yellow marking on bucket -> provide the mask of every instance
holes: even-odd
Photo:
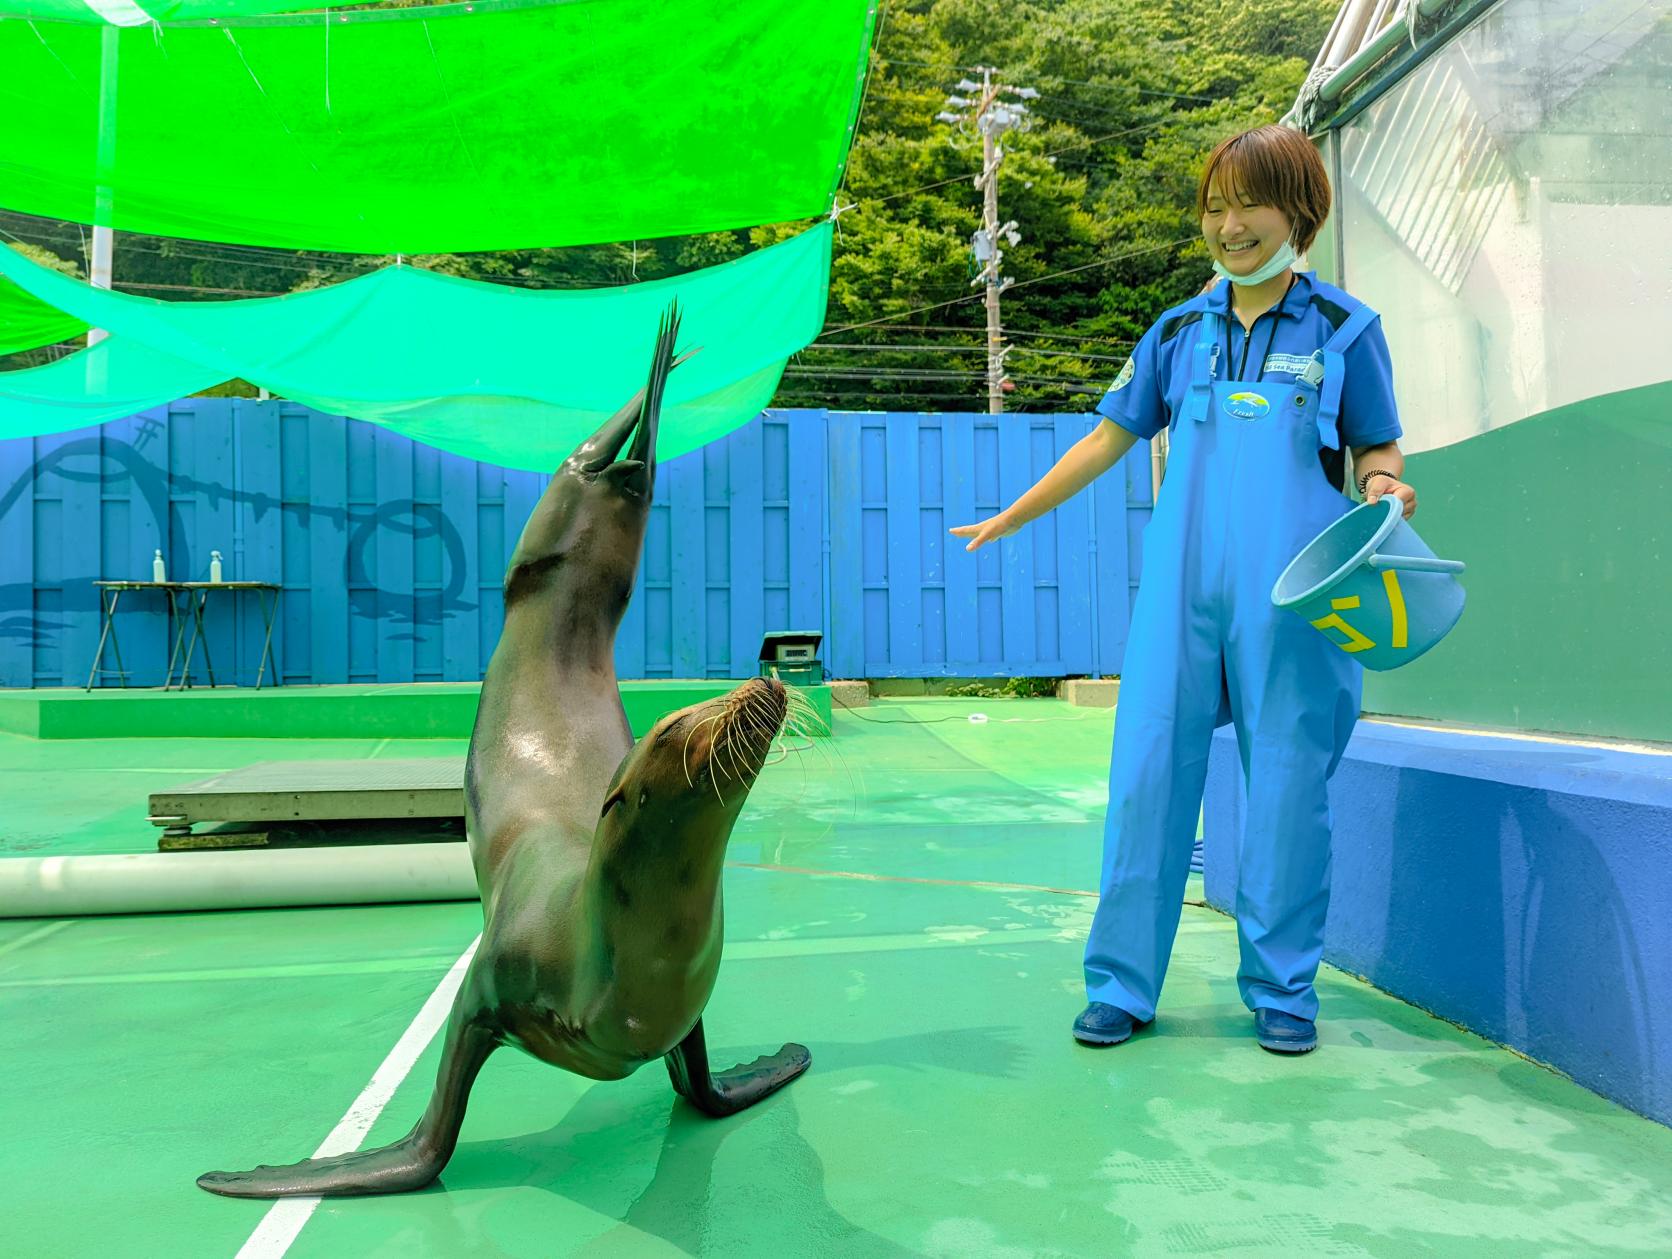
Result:
[[[1312,625],[1321,631],[1340,630],[1347,641],[1336,643],[1343,650],[1351,654],[1374,648],[1377,645],[1349,624],[1336,612],[1328,616],[1312,621]]]
[[[1388,597],[1392,618],[1392,646],[1398,650],[1408,647],[1408,619],[1406,606],[1398,580],[1396,570],[1390,568],[1383,571],[1382,578]]]
[[[1333,599],[1331,605],[1336,611],[1343,611],[1356,609],[1360,607],[1360,599],[1356,596]]]

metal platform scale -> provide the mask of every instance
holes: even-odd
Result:
[[[465,757],[460,756],[398,760],[359,760],[264,762],[149,795],[149,821],[164,829],[158,845],[162,850],[348,842],[411,842],[415,839],[456,840],[463,838]]]

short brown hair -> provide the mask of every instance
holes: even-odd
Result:
[[[1238,134],[1220,143],[1207,158],[1198,188],[1197,217],[1205,216],[1209,190],[1217,175],[1223,173],[1227,192],[1236,192],[1283,211],[1293,224],[1292,245],[1302,254],[1310,247],[1330,211],[1332,193],[1324,165],[1314,145],[1302,131],[1278,125],[1267,125]]]

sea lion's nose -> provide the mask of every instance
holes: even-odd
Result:
[[[655,448],[664,390],[669,373],[694,351],[676,358],[674,351],[680,325],[680,311],[676,300],[661,317],[648,382],[628,403],[574,450],[568,462],[572,469],[590,477],[600,475],[615,462],[631,436],[633,443],[622,461],[643,466],[647,471],[647,479],[654,480]]]
[[[668,376],[675,364],[674,355],[681,319],[678,301],[673,301],[659,322],[657,347],[652,362],[651,371],[628,459],[641,463],[652,477],[655,467],[655,447],[664,390]]]

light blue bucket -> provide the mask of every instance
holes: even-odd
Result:
[[[1384,672],[1411,662],[1436,645],[1461,618],[1466,594],[1454,575],[1465,570],[1463,562],[1438,559],[1403,518],[1403,503],[1390,495],[1375,504],[1360,506],[1331,525],[1302,551],[1279,578],[1271,594],[1274,605],[1294,611],[1367,668]]]

